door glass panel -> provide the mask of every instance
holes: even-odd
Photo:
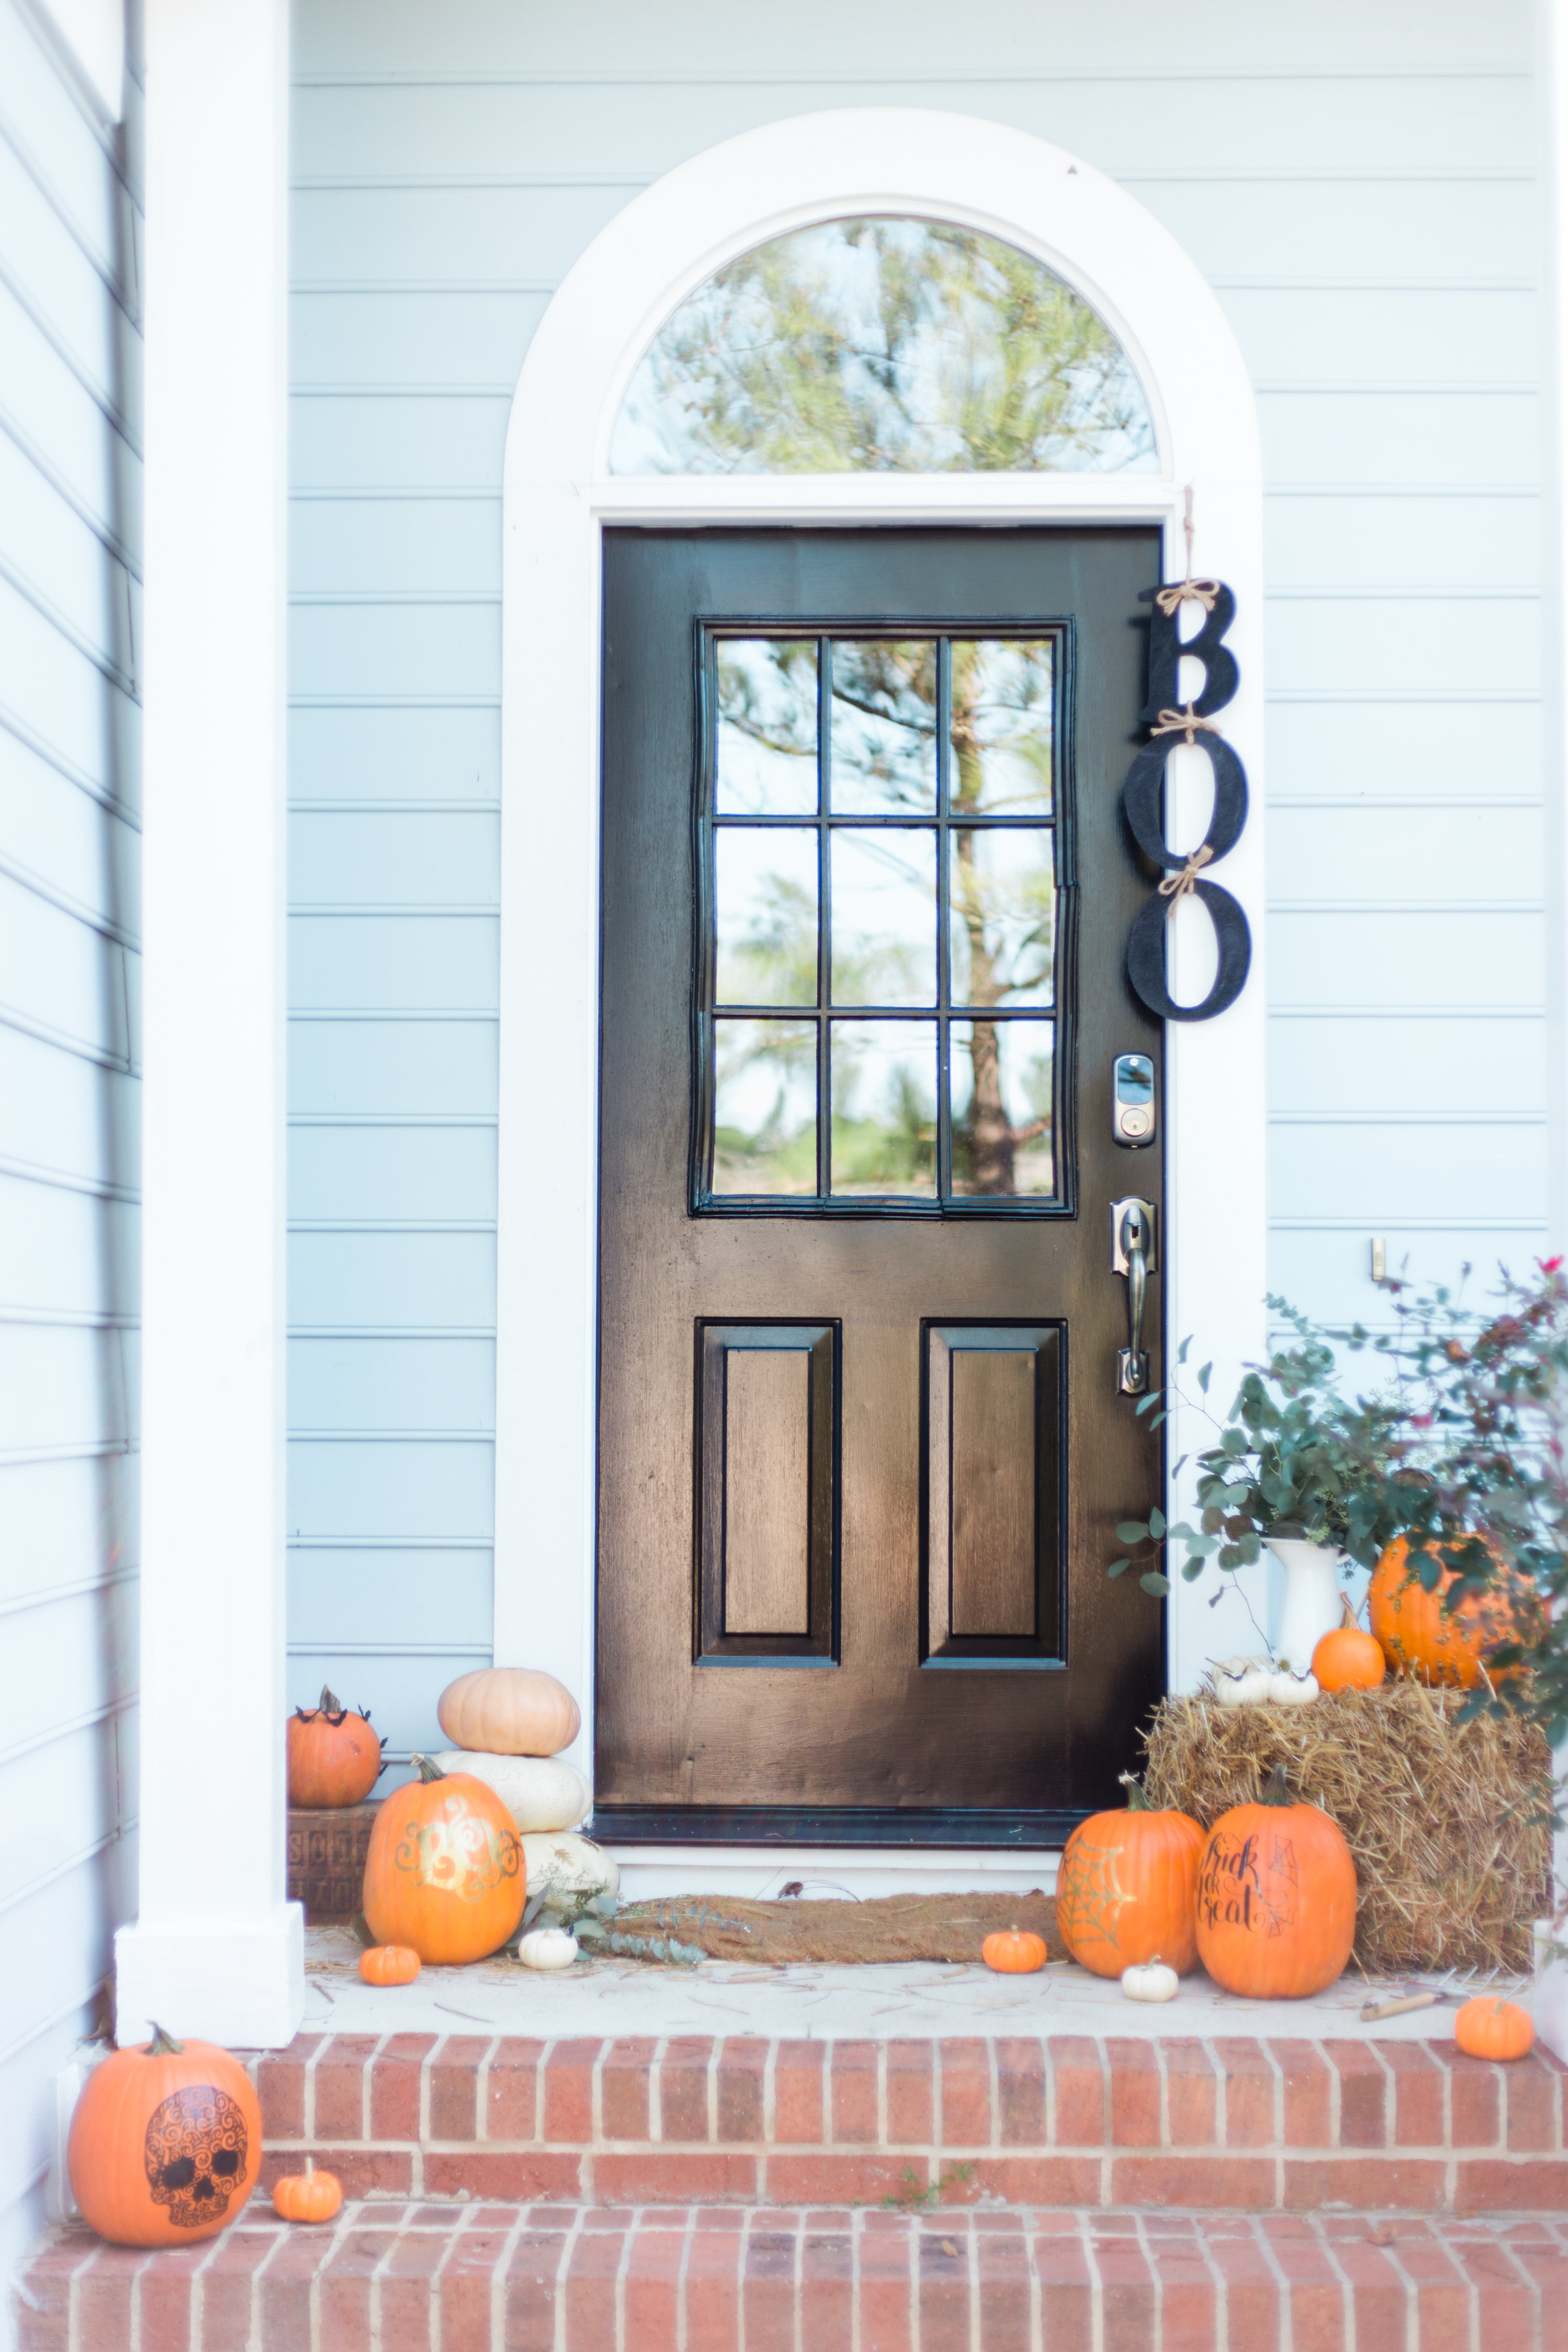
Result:
[[[954,813],[1013,816],[1051,813],[1054,779],[1054,646],[1051,641],[956,640],[952,644],[949,732],[952,758],[952,797]]]
[[[835,1195],[875,1195],[903,1198],[936,1197],[937,1031],[934,1022],[836,1022],[831,1023],[831,1190]]]
[[[714,1024],[716,1068],[712,1189],[716,1196],[798,1196],[816,1193],[816,1027],[815,1023],[721,1018]]]
[[[834,814],[934,813],[937,800],[937,645],[932,641],[838,640],[832,645],[831,790]]]
[[[937,929],[936,834],[934,830],[887,827],[870,831],[834,830],[832,836],[832,1002],[846,1005],[935,1006]]]
[[[954,1193],[967,1197],[1014,1198],[1049,1194],[1054,1191],[1053,1104],[1054,1024],[1045,1021],[1023,1020],[1006,1022],[953,1021],[950,1045]]]
[[[791,474],[822,472],[1149,472],[1158,457],[1142,387],[1113,332],[1078,292],[1033,256],[983,232],[928,219],[875,216],[834,221],[790,233],[736,258],[689,296],[667,321],[634,375],[613,436],[610,463],[614,474]]]
[[[1055,1154],[1056,1021],[1069,1012],[1071,971],[1058,969],[1057,720],[1063,636],[1040,625],[1015,635],[879,638],[813,629],[773,635],[719,622],[706,635],[707,707],[712,716],[700,802],[700,920],[693,1209],[774,1203],[809,1212],[879,1202],[1070,1213],[1070,1175]]]
[[[989,1008],[1005,1003],[1047,1004],[1051,1002],[1056,903],[1053,835],[1043,827],[953,827],[948,835],[951,988],[952,1004]]]
[[[817,647],[815,639],[720,640],[715,662],[717,720],[715,805],[720,814],[767,815],[811,815],[817,806]]]
[[[816,1004],[817,994],[817,829],[728,826],[716,830],[713,847],[715,869],[716,1002],[721,1004]]]

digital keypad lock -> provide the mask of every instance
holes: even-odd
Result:
[[[1115,1143],[1134,1150],[1152,1143],[1156,1131],[1155,1076],[1152,1058],[1140,1053],[1119,1055],[1113,1065],[1112,1130]]]

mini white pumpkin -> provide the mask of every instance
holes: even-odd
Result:
[[[1304,1705],[1319,1696],[1320,1685],[1311,1671],[1297,1674],[1286,1661],[1282,1661],[1269,1679],[1268,1696],[1273,1703],[1287,1705]]]
[[[569,1930],[559,1927],[538,1927],[530,1931],[520,1939],[517,1957],[523,1966],[539,1970],[558,1970],[570,1967],[578,1958],[579,1948],[576,1939]]]
[[[1231,1708],[1261,1705],[1269,1697],[1273,1676],[1268,1663],[1263,1659],[1236,1657],[1217,1664],[1214,1668],[1215,1696],[1219,1705]]]
[[[1177,1972],[1155,1956],[1148,1964],[1131,1966],[1122,1972],[1120,1981],[1124,1998],[1142,2002],[1164,2002],[1175,1998],[1179,1988]]]

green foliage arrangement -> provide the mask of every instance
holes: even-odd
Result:
[[[1196,1457],[1199,1523],[1168,1522],[1157,1508],[1116,1528],[1125,1554],[1109,1566],[1113,1578],[1136,1569],[1145,1591],[1169,1591],[1162,1559],[1179,1549],[1183,1580],[1196,1580],[1211,1563],[1229,1574],[1255,1562],[1269,1538],[1303,1538],[1335,1547],[1368,1569],[1396,1538],[1408,1541],[1410,1571],[1432,1592],[1450,1576],[1444,1604],[1450,1611],[1499,1585],[1532,1591],[1542,1605],[1528,1636],[1500,1645],[1489,1657],[1489,1670],[1529,1669],[1483,1680],[1467,1711],[1524,1711],[1539,1721],[1554,1747],[1568,1735],[1568,1289],[1561,1258],[1550,1258],[1521,1282],[1503,1270],[1493,1300],[1476,1309],[1446,1286],[1417,1293],[1400,1281],[1389,1283],[1392,1328],[1318,1326],[1278,1297],[1268,1303],[1294,1335],[1262,1365],[1248,1368],[1224,1419],[1208,1412],[1209,1364],[1196,1372],[1196,1398],[1176,1381],[1140,1402],[1159,1425],[1177,1403],[1204,1413],[1217,1435]],[[1352,1395],[1344,1386],[1346,1360],[1367,1354],[1384,1377],[1374,1393]]]

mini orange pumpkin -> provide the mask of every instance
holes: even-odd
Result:
[[[1341,1975],[1354,1940],[1357,1885],[1353,1858],[1340,1827],[1316,1805],[1292,1799],[1277,1763],[1258,1802],[1233,1808],[1215,1822],[1205,1844],[1198,1871],[1196,1936],[1199,1955],[1210,1975],[1227,1991],[1253,1998],[1302,1998],[1320,1991]]]
[[[342,2206],[342,2191],[338,2179],[329,2171],[315,2170],[306,2174],[283,2176],[275,2184],[272,2200],[275,2212],[285,2221],[319,2224],[331,2220]]]
[[[1479,1681],[1483,1661],[1490,1652],[1508,1641],[1530,1638],[1534,1598],[1500,1569],[1500,1581],[1486,1592],[1467,1594],[1451,1612],[1445,1604],[1458,1572],[1447,1570],[1430,1592],[1407,1563],[1409,1546],[1402,1538],[1385,1549],[1373,1575],[1368,1595],[1371,1628],[1393,1667],[1427,1683],[1471,1688]]]
[[[1360,1629],[1347,1596],[1342,1598],[1343,1621],[1341,1626],[1321,1637],[1312,1654],[1311,1671],[1321,1691],[1335,1692],[1351,1688],[1376,1689],[1384,1681],[1388,1664],[1379,1640]]]
[[[217,2046],[195,2041],[182,2044],[155,2026],[150,2043],[119,2050],[93,2069],[75,2107],[68,2142],[68,2168],[76,2203],[90,2226],[112,2244],[141,2247],[186,2245],[212,2236],[237,2218],[254,2188],[261,2158],[262,2121],[256,2093],[238,2059]]]
[[[382,1806],[372,1829],[363,1884],[363,1910],[369,1928],[378,1943],[405,1945],[427,1963],[460,1964],[487,1957],[510,1939],[521,1923],[526,1897],[526,1871],[522,1848],[507,1806],[487,1784],[468,1773],[444,1774],[427,1757],[413,1755],[421,1778],[395,1792]]]
[[[995,1971],[1003,1973],[1032,1973],[1043,1969],[1047,1958],[1047,1947],[1044,1939],[1036,1933],[1011,1928],[994,1932],[983,1939],[982,1955],[986,1965]]]
[[[287,1725],[288,1802],[300,1808],[334,1808],[359,1803],[368,1796],[382,1769],[382,1741],[371,1727],[368,1714],[346,1709],[325,1685],[317,1709],[297,1708]]]
[[[1455,2018],[1455,2040],[1460,2049],[1473,2057],[1495,2061],[1513,2061],[1527,2055],[1535,2043],[1535,2026],[1528,2014],[1521,2006],[1501,1999],[1479,1997],[1462,2004]]]
[[[409,1947],[392,1944],[380,1944],[364,1950],[359,1963],[359,1971],[363,1980],[370,1984],[382,1987],[398,1986],[411,1982],[418,1977],[422,1965],[419,1954]]]
[[[1095,1813],[1071,1832],[1058,1868],[1056,1920],[1071,1957],[1098,1976],[1119,1979],[1128,1967],[1150,1962],[1158,1952],[1180,1975],[1196,1965],[1194,1911],[1196,1868],[1205,1836],[1199,1823],[1179,1811],[1150,1810],[1137,1781],[1124,1774],[1128,1808]]]

